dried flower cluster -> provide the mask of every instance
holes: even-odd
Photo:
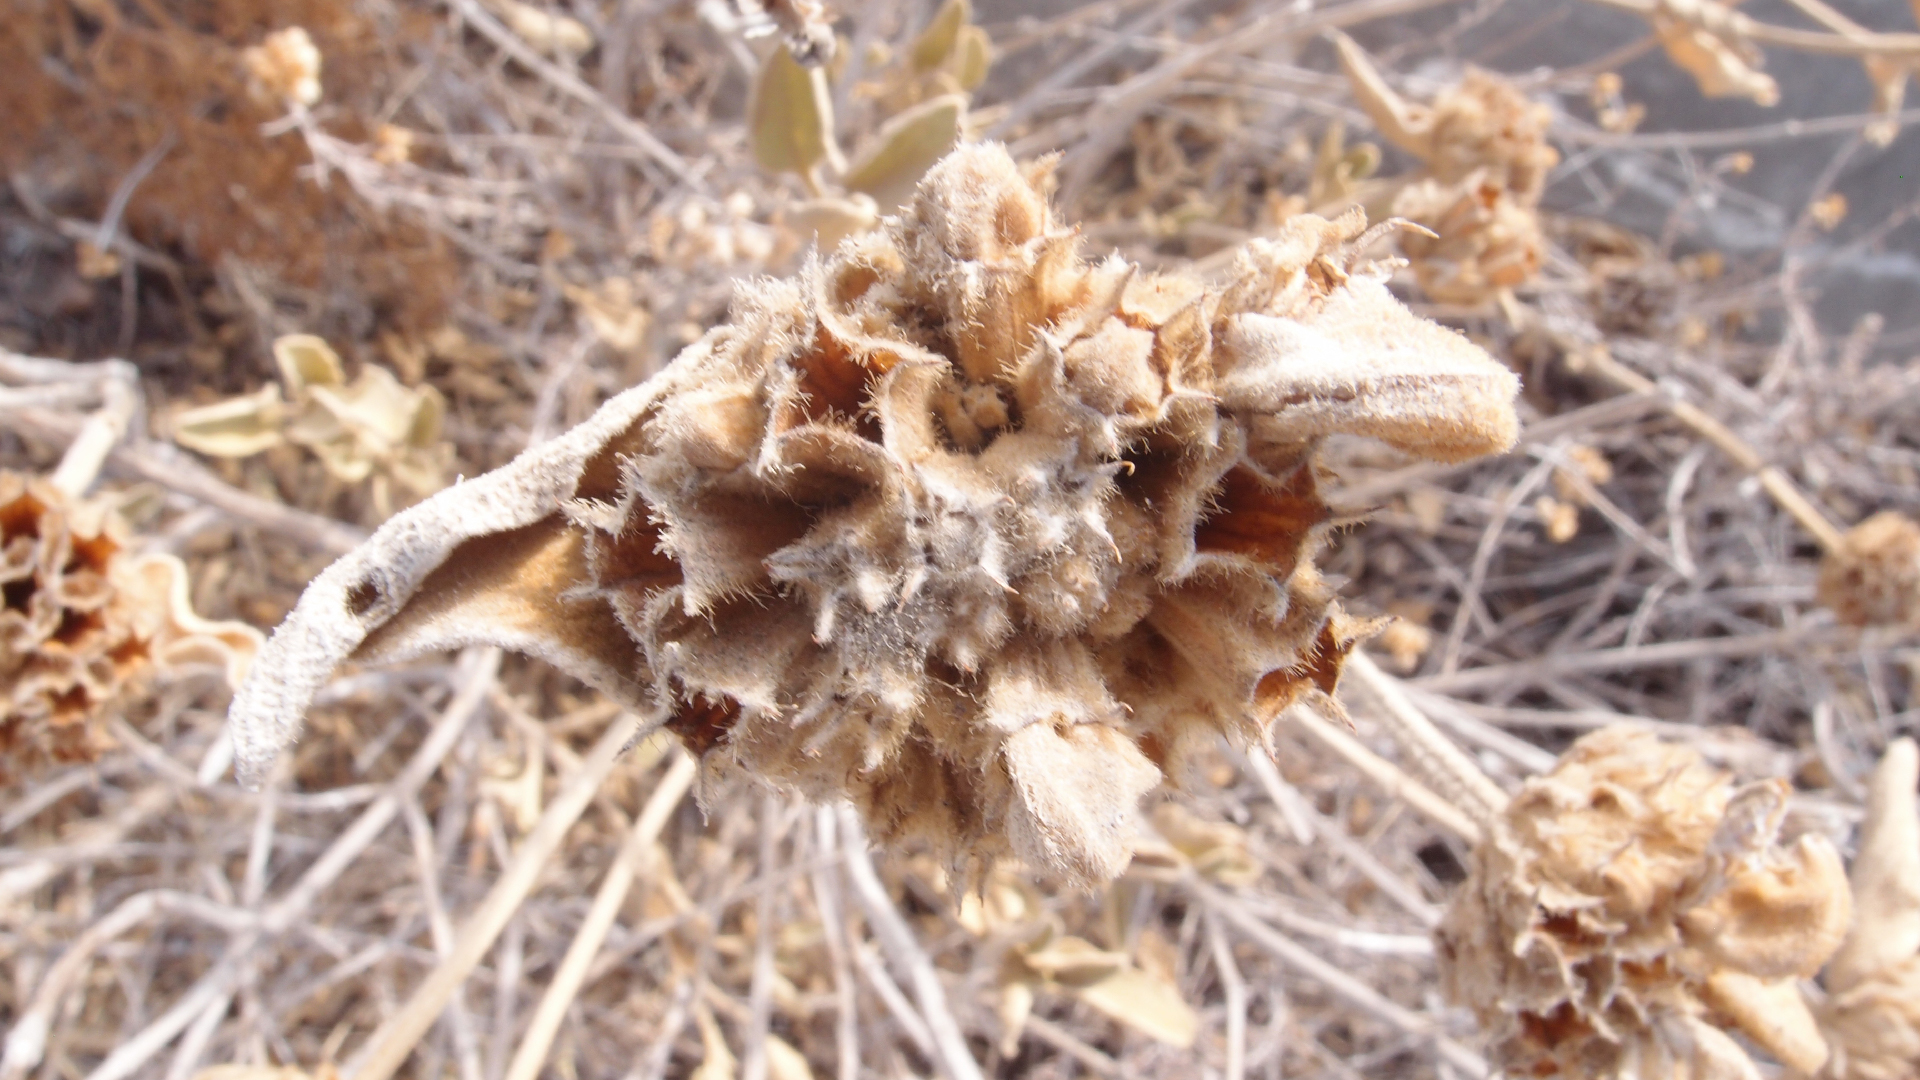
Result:
[[[1478,305],[1500,290],[1522,284],[1538,273],[1543,245],[1537,211],[1548,173],[1560,158],[1546,140],[1552,114],[1494,74],[1473,68],[1430,105],[1410,103],[1390,88],[1360,46],[1343,36],[1336,39],[1340,59],[1359,101],[1387,140],[1423,161],[1425,175],[1404,187],[1393,201],[1393,213],[1427,227],[1436,235],[1408,234],[1400,242],[1427,294],[1439,302]]]
[[[257,393],[181,412],[173,418],[174,439],[191,449],[217,457],[243,458],[289,442],[306,448],[319,458],[330,477],[347,484],[371,480],[374,507],[379,518],[442,487],[452,459],[452,446],[441,437],[446,402],[434,387],[406,388],[387,369],[369,364],[349,383],[340,358],[323,339],[310,335],[285,335],[274,342],[273,352],[284,386],[268,385]]]
[[[1687,748],[1668,745],[1643,732],[1616,727],[1576,742],[1550,773],[1529,781],[1475,854],[1470,874],[1439,931],[1442,976],[1450,994],[1473,1009],[1489,1037],[1495,1063],[1512,1076],[1754,1078],[1754,1063],[1727,1030],[1736,1030],[1803,1075],[1821,1069],[1828,1051],[1796,981],[1814,975],[1840,945],[1851,920],[1850,894],[1837,851],[1823,837],[1805,836],[1787,847],[1775,843],[1788,787],[1777,780],[1738,788]]]
[[[1843,546],[1824,557],[1819,572],[1816,595],[1821,604],[1833,610],[1841,623],[1852,626],[1920,626],[1920,526],[1897,511],[1884,511],[1868,518],[1845,533]]]
[[[283,101],[306,107],[316,105],[323,94],[320,79],[322,55],[306,30],[298,25],[269,33],[260,44],[241,50],[241,60],[252,81],[253,93],[265,100]]]
[[[1759,48],[1750,40],[1752,21],[1729,5],[1715,0],[1657,0],[1649,19],[1670,60],[1693,76],[1702,93],[1710,97],[1741,96],[1768,107],[1780,101],[1776,82],[1760,70],[1764,58]]]
[[[1875,774],[1869,794],[1868,814],[1850,880],[1856,911],[1853,928],[1828,968],[1825,979],[1828,997],[1819,1015],[1832,1055],[1824,1075],[1832,1080],[1901,1080],[1920,1074],[1920,809],[1916,809],[1916,784],[1920,782],[1920,755],[1912,739],[1901,739],[1889,746]]]
[[[112,745],[101,725],[111,710],[139,691],[154,670],[192,663],[215,663],[236,683],[261,642],[259,633],[240,623],[203,621],[188,606],[185,567],[172,556],[127,554],[125,529],[119,518],[103,505],[72,500],[48,483],[11,472],[0,472],[0,741],[0,782],[57,763],[88,761]]]
[[[575,431],[401,515],[313,583],[233,707],[243,767],[256,770],[292,737],[305,702],[337,661],[401,656],[486,640],[542,655],[662,719],[711,765],[733,764],[811,797],[850,797],[883,840],[919,837],[956,861],[1012,853],[1075,882],[1101,882],[1125,867],[1136,799],[1220,732],[1245,745],[1300,694],[1329,689],[1362,627],[1343,615],[1310,561],[1328,517],[1311,455],[1326,434],[1364,434],[1430,459],[1459,460],[1504,449],[1515,438],[1514,376],[1459,335],[1410,315],[1375,276],[1354,270],[1364,219],[1296,218],[1277,239],[1249,244],[1225,287],[1143,271],[1117,258],[1089,264],[1045,202],[1045,167],[1022,171],[1000,146],[960,148],[930,173],[906,213],[787,279],[743,286],[732,315],[649,383],[616,398]]]

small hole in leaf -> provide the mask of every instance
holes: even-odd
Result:
[[[346,607],[349,614],[355,617],[361,617],[367,614],[380,599],[380,591],[377,585],[370,580],[363,580],[347,590]]]

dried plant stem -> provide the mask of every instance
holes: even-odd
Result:
[[[925,1019],[941,1070],[951,1080],[985,1080],[947,1004],[937,970],[917,942],[912,929],[895,908],[875,870],[865,844],[858,816],[848,807],[842,808],[840,825],[847,873],[872,929],[893,962],[907,972],[922,1015]]]
[[[358,1066],[346,1071],[351,1080],[387,1080],[396,1074],[459,987],[484,956],[535,885],[541,871],[560,846],[568,830],[588,806],[632,735],[632,727],[617,719],[609,724],[581,765],[547,809],[475,913],[462,928],[452,953],[438,966],[400,1009],[377,1029],[369,1039]]]
[[[352,825],[304,872],[288,893],[262,912],[257,926],[232,940],[220,958],[172,1008],[124,1041],[89,1076],[89,1080],[125,1080],[198,1017],[212,1002],[230,993],[245,973],[247,961],[263,938],[282,933],[304,916],[320,893],[354,862],[400,812],[401,807],[436,770],[478,708],[497,671],[501,655],[497,648],[470,649],[458,670],[459,687],[415,755],[382,796],[370,803]],[[171,792],[164,784],[151,790]]]
[[[851,963],[851,952],[839,890],[829,867],[824,866],[810,873],[811,885],[833,971],[836,1011],[835,1036],[840,1080],[858,1080],[860,1065],[860,1046],[857,995]],[[832,859],[838,850],[836,815],[830,806],[815,809],[816,842],[820,861]]]
[[[26,1008],[19,1013],[6,1037],[4,1058],[0,1060],[0,1079],[20,1080],[43,1058],[50,1023],[66,994],[99,949],[159,914],[183,915],[196,918],[235,933],[256,923],[255,916],[194,895],[171,890],[152,890],[129,897],[78,935],[42,976]]]
[[[1415,705],[1396,679],[1380,669],[1363,651],[1356,650],[1348,659],[1345,669],[1381,707],[1377,716],[1421,777],[1486,829],[1504,809],[1509,801],[1507,794]]]
[[[705,190],[706,185],[683,157],[664,144],[643,126],[578,77],[556,66],[481,7],[476,0],[450,0],[448,5],[462,20],[484,36],[503,52],[561,93],[594,109],[607,124],[682,182],[697,190]]]
[[[50,857],[37,859],[0,871],[0,908],[4,908],[47,883],[63,867],[90,852],[109,849],[120,843],[128,833],[160,815],[173,800],[175,793],[167,784],[144,787],[109,818],[81,823],[53,849],[47,852]]]
[[[1365,1012],[1412,1035],[1431,1038],[1442,1061],[1474,1077],[1485,1077],[1489,1072],[1486,1062],[1476,1053],[1440,1033],[1430,1019],[1392,1002],[1368,985],[1262,922],[1231,896],[1190,875],[1182,880],[1183,888],[1203,904],[1209,913],[1225,921],[1285,964],[1292,967],[1325,986],[1330,992]]]
[[[1688,402],[1677,399],[1658,384],[1614,359],[1605,346],[1590,346],[1569,352],[1569,366],[1577,372],[1592,372],[1630,393],[1660,396],[1670,415],[1719,449],[1741,467],[1749,471],[1780,508],[1800,523],[1829,555],[1841,550],[1844,545],[1843,534],[1781,470],[1767,463],[1757,450],[1705,411]]]
[[[506,1072],[506,1080],[536,1080],[566,1011],[583,985],[592,960],[598,954],[637,876],[645,870],[661,831],[690,788],[698,769],[694,760],[682,751],[675,751],[672,762],[643,807],[603,881],[588,912],[539,1003]]]
[[[157,484],[204,503],[246,523],[320,551],[338,554],[354,549],[367,535],[353,526],[248,493],[230,485],[170,447],[150,440],[112,448],[105,461],[114,469]],[[6,422],[19,432],[49,442],[75,440],[86,422],[42,408],[7,409]]]
[[[1245,1072],[1247,1016],[1247,993],[1245,981],[1232,955],[1231,946],[1222,928],[1220,916],[1210,912],[1205,920],[1210,954],[1224,990],[1226,1017],[1226,1059],[1223,1076],[1225,1080],[1243,1080]]]
[[[1286,712],[1290,721],[1384,789],[1387,794],[1403,801],[1431,821],[1471,844],[1477,844],[1484,833],[1478,821],[1396,765],[1379,756],[1354,737],[1307,708],[1296,706]]]
[[[1911,57],[1920,56],[1920,34],[1864,32],[1858,33],[1825,33],[1775,25],[1739,15],[1739,34],[1757,43],[1770,44],[1822,55]],[[1662,5],[1655,0],[1589,0],[1594,3],[1648,17],[1657,12]],[[1796,6],[1809,10],[1802,0],[1796,0]]]
[[[1296,828],[1295,839],[1303,845],[1318,841],[1325,844],[1352,868],[1380,889],[1381,893],[1428,928],[1438,924],[1441,911],[1422,896],[1419,890],[1382,863],[1374,854],[1347,834],[1346,830],[1313,806],[1281,776],[1270,758],[1263,752],[1255,750],[1247,754],[1251,771],[1284,816],[1306,832],[1302,837]]]
[[[107,361],[107,376],[100,381],[101,406],[88,416],[49,479],[54,486],[73,498],[82,496],[95,480],[113,449],[125,435],[140,403],[136,372],[124,361]]]

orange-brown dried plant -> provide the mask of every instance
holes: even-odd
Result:
[[[140,693],[156,670],[197,662],[217,664],[235,681],[260,644],[260,634],[244,624],[200,620],[187,604],[184,566],[170,555],[131,555],[123,522],[104,505],[73,500],[48,482],[0,470],[0,782],[55,764],[90,761],[113,744],[102,726],[112,711]]]
[[[1797,985],[1834,955],[1851,923],[1851,896],[1838,853],[1824,837],[1804,836],[1788,846],[1776,842],[1788,787],[1780,780],[1738,787],[1689,748],[1666,744],[1646,732],[1614,727],[1580,739],[1548,774],[1529,780],[1474,855],[1469,876],[1439,930],[1441,973],[1450,996],[1472,1008],[1488,1036],[1494,1064],[1511,1076],[1754,1078],[1755,1064],[1729,1031],[1737,1031],[1804,1076],[1822,1068],[1828,1048]]]
[[[500,642],[551,659],[664,722],[712,767],[737,767],[816,798],[850,797],[882,840],[919,839],[958,863],[1011,853],[1075,883],[1102,882],[1125,867],[1136,800],[1201,744],[1259,742],[1278,710],[1307,692],[1330,690],[1362,626],[1344,615],[1311,560],[1330,519],[1313,450],[1333,432],[1374,436],[1415,455],[1453,461],[1502,450],[1515,438],[1514,377],[1459,334],[1411,316],[1361,260],[1362,216],[1294,218],[1277,238],[1249,244],[1224,284],[1143,270],[1116,257],[1090,263],[1047,205],[1047,166],[1020,167],[998,145],[963,146],[933,168],[904,212],[785,279],[742,285],[730,316],[650,382],[614,399],[574,432],[403,513],[313,583],[233,708],[243,768],[257,769],[292,738],[308,698],[339,660],[395,658],[467,642]]]
[[[1396,194],[1391,211],[1431,230],[1434,235],[1408,232],[1400,242],[1424,291],[1438,302],[1471,305],[1483,304],[1499,290],[1524,284],[1538,274],[1544,245],[1537,211],[1550,169],[1559,162],[1558,152],[1546,142],[1552,114],[1496,74],[1473,68],[1429,104],[1409,102],[1392,89],[1359,46],[1343,36],[1336,40],[1339,57],[1357,98],[1385,138],[1423,162],[1423,173]]]
[[[158,162],[134,187],[122,224],[137,241],[209,268],[230,255],[299,287],[343,287],[407,325],[428,328],[439,320],[455,270],[450,252],[422,228],[374,211],[341,182],[322,186],[301,175],[312,159],[298,134],[262,132],[294,100],[326,94],[325,128],[354,143],[372,141],[372,124],[391,86],[389,50],[430,33],[432,21],[378,26],[349,5],[313,0],[130,3],[119,0],[49,0],[10,9],[0,49],[0,170],[16,177],[56,211],[95,221],[148,152],[160,151]],[[313,83],[307,68],[324,60]]]

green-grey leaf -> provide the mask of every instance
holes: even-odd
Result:
[[[970,23],[971,10],[968,0],[946,0],[936,13],[931,23],[912,43],[910,57],[913,66],[918,72],[929,73],[941,68],[953,54],[960,41],[962,28]]]
[[[985,30],[977,26],[968,25],[962,28],[959,38],[954,75],[960,87],[968,92],[976,89],[985,81],[991,62],[991,39]]]
[[[892,118],[878,132],[870,150],[851,167],[843,179],[848,188],[870,194],[881,208],[890,210],[908,200],[922,175],[958,142],[967,102],[964,95],[953,94],[934,98]]]
[[[802,67],[783,44],[771,51],[755,83],[748,114],[752,150],[759,165],[772,172],[790,171],[803,174],[833,155],[830,100],[826,92],[824,71]]]

